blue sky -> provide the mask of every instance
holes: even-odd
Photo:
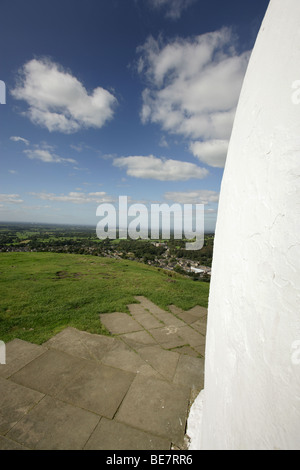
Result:
[[[6,83],[6,105],[0,105],[0,155],[1,160],[0,221],[82,224],[97,225],[96,208],[103,202],[117,203],[119,195],[127,195],[130,201],[148,204],[153,202],[205,204],[205,230],[214,230],[220,188],[231,130],[239,94],[249,58],[259,28],[268,5],[268,0],[209,0],[51,0],[1,0],[0,61],[0,79]]]

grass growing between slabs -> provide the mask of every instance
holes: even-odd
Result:
[[[134,296],[144,296],[162,308],[168,310],[168,305],[173,304],[185,310],[197,305],[207,307],[209,284],[191,280],[183,276],[145,265],[136,262],[80,255],[48,253],[0,253],[0,340],[7,342],[15,338],[41,344],[68,326],[98,334],[109,334],[100,321],[99,314],[114,312],[128,312],[127,305],[136,302]]]

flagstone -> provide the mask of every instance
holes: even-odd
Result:
[[[149,331],[150,333],[159,344],[163,347],[167,349],[173,348],[186,345],[187,343],[188,342],[179,335],[180,328],[175,327],[171,326],[166,326],[163,328],[157,329],[153,329]]]
[[[131,348],[119,340],[105,355],[102,360],[102,363],[105,365],[110,366],[134,373],[139,373],[149,375],[156,375],[156,371],[148,364]]]
[[[48,350],[42,355],[35,359],[22,369],[9,378],[14,382],[24,386],[52,396],[56,394],[65,387],[68,382],[84,367],[87,361],[75,357],[60,351],[52,350]]]
[[[137,332],[124,334],[119,337],[126,342],[128,344],[133,347],[137,347],[141,345],[144,345],[157,344],[156,340],[148,332],[144,330],[144,331]]]
[[[158,379],[141,376],[137,376],[131,386],[117,414],[115,420],[149,433],[169,439],[175,444],[180,445],[183,443],[190,393],[190,389]]]
[[[114,334],[131,333],[129,332],[141,331],[143,328],[133,317],[125,313],[117,312],[113,312],[115,313],[103,314],[100,315],[100,319],[103,324],[108,330],[110,333]]]
[[[37,391],[29,389],[5,379],[0,378],[0,434],[5,434],[36,404],[45,396]]]
[[[169,305],[169,308],[172,313],[176,315],[179,315],[185,311],[175,305],[171,304],[173,305]]]
[[[52,338],[43,345],[45,347],[59,350],[77,357],[83,358],[89,360],[93,360],[100,361],[103,356],[112,348],[115,343],[115,339],[110,337],[87,333],[70,327],[65,329]]]
[[[133,451],[142,450],[169,450],[171,445],[170,439],[165,438],[161,438],[119,422],[115,420],[109,420],[105,418],[102,418],[86,445],[84,450],[135,450]]]
[[[206,320],[205,322],[200,321],[203,319],[199,320],[197,320],[197,321],[189,325],[196,330],[204,336],[206,336],[207,326]]]
[[[186,343],[193,347],[195,346],[199,346],[205,344],[205,337],[195,330],[189,326],[181,327],[178,331],[178,335],[184,339]]]
[[[99,319],[113,336],[103,336],[82,331],[68,327],[40,346],[16,339],[6,344],[7,365],[0,365],[0,450],[36,449],[147,450],[158,450],[183,449],[186,421],[191,398],[204,387],[204,362],[207,310],[198,306],[186,312],[172,304],[167,312],[144,297],[136,296],[139,303],[127,305],[131,315],[120,312],[101,314]]]
[[[184,385],[189,384],[190,388],[195,388],[201,391],[204,387],[204,360],[200,358],[192,357],[185,355],[181,355],[179,359],[174,378],[174,383]]]
[[[11,375],[19,370],[36,358],[46,352],[46,349],[41,346],[34,344],[18,339],[14,339],[6,344],[6,364],[0,366],[0,376],[6,378],[10,377]]]
[[[0,450],[29,450],[29,449],[21,445],[16,442],[6,438],[2,436],[0,436]]]
[[[198,305],[187,311],[187,312],[196,316],[199,318],[206,316],[208,311],[207,308]]]
[[[142,359],[158,372],[162,376],[160,377],[168,380],[172,380],[176,369],[179,358],[179,354],[175,352],[166,351],[159,346],[150,346],[146,347],[140,347],[137,351]]]
[[[180,354],[187,355],[193,357],[198,357],[199,353],[194,349],[189,346],[185,346],[181,347],[170,349],[172,352],[176,352]]]
[[[8,437],[30,448],[38,450],[81,450],[98,423],[100,418],[96,415],[90,412],[53,398],[47,396],[30,412],[8,433]]]
[[[88,363],[76,376],[73,381],[66,386],[57,397],[62,400],[84,409],[91,411],[97,414],[112,419],[128,390],[136,374],[104,365],[100,365],[95,363]]]
[[[184,326],[184,323],[174,315],[162,309],[149,300],[144,297],[140,296],[137,296],[136,299],[141,302],[141,304],[144,308],[148,310],[159,320],[163,322],[166,326],[170,326],[179,327]]]
[[[183,312],[178,315],[182,321],[183,320],[186,323],[190,325],[190,324],[195,323],[198,319],[199,318],[198,316],[193,314],[188,311],[184,311],[186,312]]]

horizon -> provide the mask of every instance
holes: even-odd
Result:
[[[87,228],[95,231],[96,234],[96,227],[92,225],[84,224],[80,224],[58,223],[50,223],[42,222],[44,223],[36,222],[31,222],[9,221],[0,221],[0,230],[2,225],[6,225],[7,226],[11,225],[18,226],[18,225],[23,226],[30,225],[28,226],[33,226],[56,227],[63,227],[76,228],[78,227],[83,228]],[[206,231],[205,230],[204,235],[213,235],[216,233],[214,232]],[[163,238],[153,238],[149,237],[148,239],[145,239],[145,241],[150,240],[148,241],[155,240],[160,240]],[[117,225],[116,227],[114,227],[117,231],[120,230],[120,229]],[[182,239],[184,240],[188,240],[189,239],[183,237]],[[131,240],[130,235],[126,238]],[[151,228],[150,226],[149,231],[151,234]],[[119,239],[127,239],[123,237],[122,237]],[[172,235],[172,227],[171,229],[171,237]],[[119,238],[118,236],[117,239]]]

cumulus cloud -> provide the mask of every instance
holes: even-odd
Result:
[[[19,204],[24,202],[20,197],[18,194],[0,194],[0,202],[2,203],[6,203]]]
[[[191,5],[197,1],[195,0],[148,0],[148,2],[153,8],[158,9],[163,9],[165,12],[165,16],[173,20],[176,20],[180,18],[183,11]]]
[[[75,164],[78,162],[77,161],[71,158],[64,158],[57,155],[53,152],[52,148],[46,145],[44,146],[36,146],[32,149],[24,150],[24,152],[27,156],[30,159],[34,159],[39,160],[45,163],[68,163]]]
[[[81,82],[69,72],[65,70],[59,65],[47,59],[33,59],[25,64],[19,72],[18,80],[18,84],[11,92],[14,98],[25,101],[29,107],[26,114],[34,124],[47,128],[50,132],[55,131],[66,133],[72,133],[84,128],[100,128],[113,117],[114,112],[114,108],[117,102],[116,98],[108,91],[101,87],[95,88],[90,95]]]
[[[226,27],[221,30],[186,39],[177,38],[165,44],[161,38],[156,39],[149,37],[143,46],[138,47],[139,58],[137,68],[138,72],[146,79],[147,85],[142,94],[143,103],[141,113],[141,119],[143,123],[155,123],[160,125],[163,130],[173,134],[180,135],[192,142],[198,141],[203,142],[211,141],[216,151],[216,141],[224,141],[229,140],[241,87],[250,55],[249,51],[239,54],[234,47],[235,39],[231,31]],[[219,166],[222,157],[216,157],[213,151],[211,159],[207,158],[209,152],[206,148],[202,162]]]
[[[15,142],[21,142],[28,146],[30,144],[29,140],[26,139],[18,136],[11,136],[10,139],[11,140]]]
[[[190,149],[193,155],[201,161],[213,167],[224,167],[226,159],[229,144],[228,140],[209,140],[204,142],[198,141],[190,143]]]
[[[48,193],[44,192],[38,193],[32,192],[31,195],[39,199],[43,200],[61,202],[68,202],[76,204],[95,203],[100,204],[102,203],[113,202],[113,199],[104,192],[92,192],[88,193],[80,192],[70,192],[66,194],[57,195],[53,193]]]
[[[180,192],[166,192],[164,195],[165,199],[169,200],[176,203],[183,204],[205,204],[205,205],[213,203],[217,203],[219,199],[219,193],[209,190],[194,190],[196,191]]]
[[[203,179],[208,175],[208,170],[197,166],[196,164],[169,159],[164,159],[158,158],[152,155],[148,156],[132,156],[116,158],[113,163],[115,166],[126,169],[128,177],[129,176],[146,179],[153,179],[161,181],[186,181],[192,178]]]

